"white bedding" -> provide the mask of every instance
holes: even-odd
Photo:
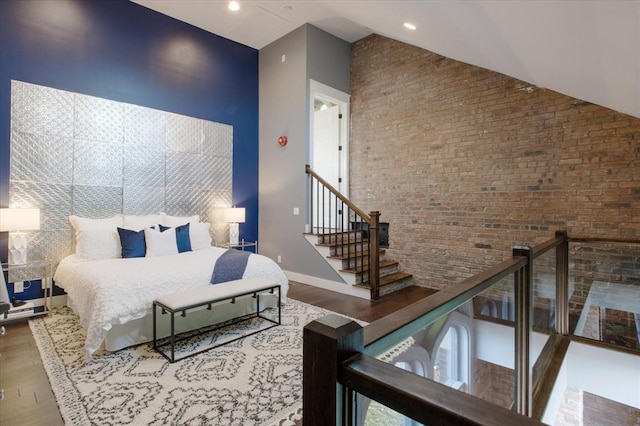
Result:
[[[99,349],[112,326],[125,323],[146,316],[151,310],[152,302],[157,296],[190,288],[209,285],[215,262],[227,249],[213,247],[206,250],[199,250],[166,256],[120,259],[85,260],[73,255],[67,257],[61,261],[54,276],[55,284],[66,291],[69,305],[78,315],[87,333],[85,347],[88,357]],[[274,261],[264,256],[251,254],[243,277],[263,277],[268,278],[281,285],[282,303],[286,302],[288,281],[284,273]]]

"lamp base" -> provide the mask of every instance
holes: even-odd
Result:
[[[237,223],[230,223],[229,226],[229,244],[231,245],[235,245],[239,244],[239,224]]]
[[[27,263],[27,242],[28,236],[24,233],[10,233],[9,237],[8,252],[8,263],[11,265],[21,265]]]

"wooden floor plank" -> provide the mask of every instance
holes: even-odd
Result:
[[[396,292],[383,296],[378,300],[372,301],[303,284],[294,282],[290,282],[288,297],[331,310],[338,313],[367,322],[372,322],[436,292],[436,290],[416,286],[404,288]]]

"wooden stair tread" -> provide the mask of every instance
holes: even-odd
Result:
[[[382,287],[404,279],[411,278],[413,275],[402,272],[396,272],[396,273],[380,277],[379,282],[379,287]],[[355,287],[370,288],[368,282],[364,282],[366,283],[354,284]]]
[[[321,247],[335,247],[351,245],[360,244],[365,245],[367,244],[369,240],[367,239],[360,239],[356,240],[353,240],[341,242],[321,243],[317,243],[314,245]]]
[[[338,256],[339,255],[333,256],[327,256],[327,258],[332,259],[345,260],[349,259],[353,259],[361,257],[368,257],[369,254],[368,249],[367,251],[359,252],[353,252]],[[384,254],[386,250],[382,249],[379,249],[379,254]]]
[[[311,235],[320,237],[331,236],[343,235],[353,233],[359,233],[362,231],[358,230],[346,230],[344,231],[337,232],[317,233],[312,232],[306,233],[305,231],[304,235]]]
[[[367,278],[370,270],[369,260],[370,254],[369,247],[370,239],[362,237],[360,231],[348,230],[343,232],[311,233],[304,233],[308,236],[312,235],[318,238],[314,245],[319,251],[321,247],[328,248],[331,254],[325,258],[342,262],[343,269],[339,269],[334,265],[335,270],[342,273],[353,274],[357,282]],[[389,259],[384,259],[387,246],[378,248],[379,264],[379,278],[379,289],[386,287],[386,292],[397,291],[398,287],[389,285],[396,283],[400,286],[412,283],[403,281],[409,279],[413,275],[399,271],[399,262]],[[353,286],[370,290],[370,285],[366,282],[353,284]],[[354,264],[358,266],[349,267]],[[342,251],[342,254],[337,254]]]
[[[343,269],[339,271],[341,272],[350,273],[354,273],[354,274],[363,272],[367,272],[369,269],[369,264],[367,263],[362,266],[362,268],[355,268]],[[379,262],[379,267],[382,268],[398,265],[398,262],[393,260],[383,260]]]

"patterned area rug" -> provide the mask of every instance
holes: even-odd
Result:
[[[302,394],[302,329],[308,322],[333,312],[290,299],[282,309],[282,325],[189,358],[171,364],[146,344],[111,353],[105,352],[94,355],[91,360],[85,362],[83,344],[86,337],[77,317],[68,307],[54,309],[50,315],[29,321],[31,328],[65,423],[69,425],[261,425],[290,425],[301,418]],[[237,327],[228,333],[238,333]]]

